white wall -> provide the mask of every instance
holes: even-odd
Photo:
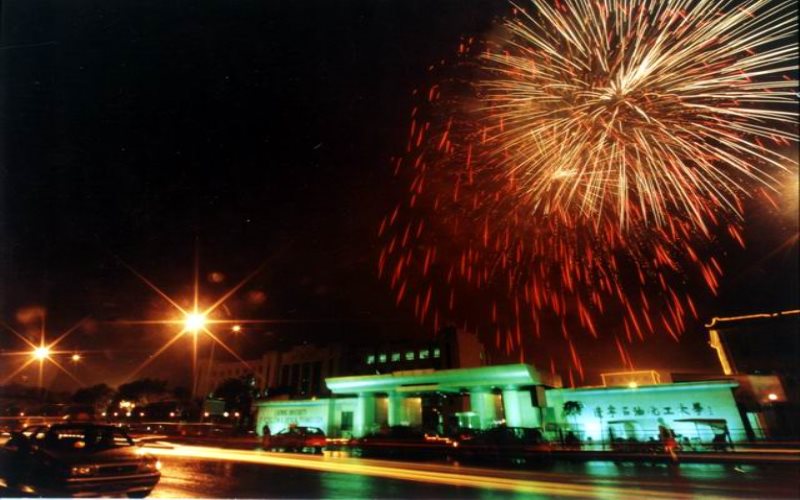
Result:
[[[664,424],[679,434],[690,438],[699,437],[705,442],[713,438],[713,433],[708,426],[679,421],[689,419],[725,419],[733,441],[746,440],[744,426],[730,387],[724,384],[705,383],[669,384],[632,388],[550,389],[547,394],[548,405],[554,409],[557,423],[562,424],[581,432],[594,440],[607,439],[609,427],[614,427],[616,438],[622,433],[636,434],[637,439],[657,438],[659,424]],[[577,401],[583,404],[582,414],[572,417],[563,415],[563,404],[567,401]],[[610,424],[615,421],[624,423]]]

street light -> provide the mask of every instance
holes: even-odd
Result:
[[[205,314],[194,312],[192,313],[188,313],[185,318],[184,323],[185,330],[190,332],[196,335],[200,330],[204,329],[207,319]]]
[[[31,354],[37,360],[42,361],[48,358],[50,354],[50,349],[45,346],[35,347]]]
[[[80,354],[74,353],[71,357],[72,362],[76,363],[80,361],[82,358]]]
[[[235,333],[241,332],[242,328],[241,325],[237,325],[239,324],[232,326],[232,331]]]

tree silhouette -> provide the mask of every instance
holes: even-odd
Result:
[[[76,391],[71,398],[73,402],[81,404],[106,407],[113,399],[116,391],[106,384],[102,383],[93,386],[81,388]]]
[[[119,386],[117,396],[114,401],[126,400],[134,402],[140,406],[162,399],[169,394],[167,390],[167,381],[156,379],[144,378]]]

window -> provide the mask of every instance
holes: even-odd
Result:
[[[433,353],[433,357],[436,358],[440,358],[440,349],[438,348],[434,348]]]
[[[386,363],[387,359],[387,355],[385,353],[379,355],[379,362],[382,363]]]
[[[306,394],[310,391],[309,382],[310,384],[311,367],[310,363],[303,363],[301,366],[301,373],[298,388],[300,394]]]
[[[408,361],[413,361],[415,358],[415,352],[413,351],[407,351],[405,354],[405,359]]]
[[[397,353],[392,353],[391,357],[391,361],[395,362],[400,361],[400,357],[401,357],[399,352],[395,352]]]
[[[297,390],[300,378],[300,372],[301,364],[292,364],[290,370],[290,380],[289,384],[293,391]]]
[[[315,395],[319,393],[322,380],[321,377],[322,361],[315,361],[311,367],[311,371],[310,392]]]
[[[429,357],[430,352],[428,349],[424,349],[419,351],[419,359],[421,360],[430,358]]]
[[[371,365],[375,363],[375,356],[373,355],[368,355],[366,359],[366,363],[369,365]]]
[[[121,429],[108,426],[103,426],[98,428],[82,426],[64,427],[50,430],[44,437],[44,446],[49,449],[69,451],[79,450],[86,451],[92,451],[111,448],[133,446],[133,442]]]

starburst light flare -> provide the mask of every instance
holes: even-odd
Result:
[[[39,335],[39,343],[37,344],[28,339],[28,337],[19,332],[4,322],[0,321],[1,326],[26,344],[26,349],[19,351],[12,351],[2,354],[17,357],[28,358],[6,376],[0,379],[0,385],[7,383],[34,363],[38,364],[38,384],[41,388],[43,384],[45,364],[53,365],[79,385],[83,385],[82,381],[64,367],[55,357],[70,352],[57,349],[58,344],[80,328],[88,318],[84,318],[60,334],[55,340],[48,342],[46,338],[46,332],[44,315],[41,317],[41,329]]]
[[[124,325],[170,325],[179,327],[178,331],[156,350],[125,376],[124,380],[130,380],[171,347],[187,333],[191,334],[191,349],[192,395],[196,392],[200,381],[198,355],[203,337],[208,337],[214,345],[218,345],[260,379],[263,376],[221,339],[212,329],[217,325],[263,324],[276,322],[273,320],[224,319],[213,316],[233,296],[265,268],[266,262],[260,265],[210,304],[201,304],[199,270],[199,255],[195,252],[191,306],[187,308],[180,305],[180,299],[172,297],[141,273],[121,259],[120,263],[130,271],[150,289],[172,306],[179,317],[172,316],[159,319],[141,320],[117,320],[112,323]]]

